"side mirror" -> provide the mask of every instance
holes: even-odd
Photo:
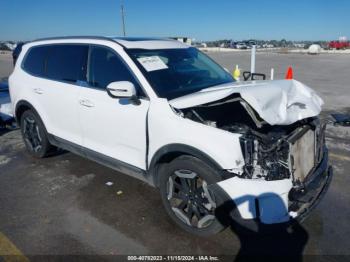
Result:
[[[117,82],[114,82],[110,83],[107,87],[107,94],[113,98],[132,98],[136,96],[136,89],[133,83],[132,83],[128,81],[121,81]]]

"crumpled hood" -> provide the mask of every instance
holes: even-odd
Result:
[[[240,95],[259,115],[264,120],[271,125],[288,125],[305,118],[316,116],[321,112],[321,108],[323,101],[313,90],[300,82],[295,80],[276,80],[272,81],[255,81],[240,83],[231,83],[210,88],[188,95],[174,99],[169,102],[174,108],[183,109],[213,102],[224,98],[236,93]]]

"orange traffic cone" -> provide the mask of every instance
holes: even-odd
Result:
[[[291,66],[289,67],[288,68],[286,74],[285,79],[290,79],[288,80],[293,79],[293,70]]]

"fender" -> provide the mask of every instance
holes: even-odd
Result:
[[[160,163],[164,163],[162,160],[168,156],[172,156],[174,158],[180,155],[186,154],[191,155],[200,159],[210,166],[215,170],[220,173],[224,179],[233,176],[227,172],[212,158],[205,153],[193,147],[183,144],[169,144],[164,146],[157,150],[155,154],[154,154],[150,163],[149,168],[147,173],[153,180],[154,185],[158,186],[158,182],[157,165]]]
[[[16,120],[19,125],[20,123],[20,119],[18,118],[19,114],[20,113],[21,113],[19,109],[20,109],[20,107],[24,106],[29,108],[33,111],[40,117],[40,115],[32,104],[25,100],[21,100],[19,101],[18,101],[15,107],[15,110],[14,115]]]

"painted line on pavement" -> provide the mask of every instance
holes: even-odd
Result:
[[[25,256],[23,254],[11,241],[11,240],[7,238],[4,234],[0,232],[0,257],[2,257],[3,258],[5,262],[29,262],[29,259]]]

